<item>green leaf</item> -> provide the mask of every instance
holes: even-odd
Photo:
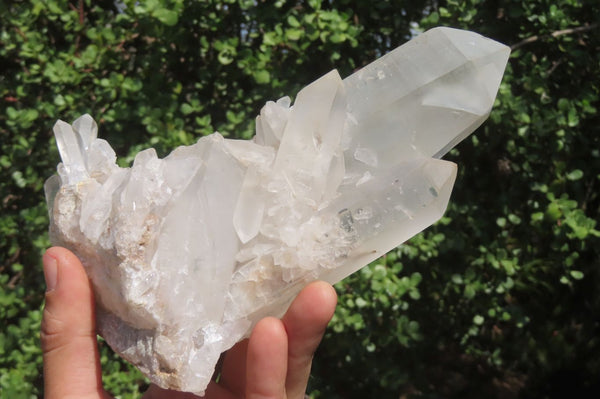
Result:
[[[270,75],[269,71],[265,70],[258,70],[253,73],[253,76],[255,80],[258,84],[267,84],[269,83],[271,78]]]
[[[296,28],[300,27],[300,23],[295,16],[291,15],[289,17],[288,15],[287,21],[290,26]]]
[[[355,303],[358,308],[362,308],[367,306],[368,304],[368,302],[363,299],[364,298],[358,297],[355,301]]]
[[[235,54],[235,49],[232,48],[228,46],[226,46],[219,52],[217,57],[219,62],[223,65],[227,65],[231,64],[234,60]]]
[[[476,293],[475,287],[471,284],[467,284],[464,289],[464,295],[467,299],[471,299],[475,297]]]
[[[563,111],[567,111],[569,109],[570,105],[569,101],[565,98],[560,98],[557,105],[558,105],[559,110]]]
[[[177,12],[171,10],[165,9],[157,9],[152,12],[152,16],[156,18],[164,24],[169,26],[173,26],[177,24],[178,20],[178,16]]]
[[[413,286],[417,286],[422,280],[422,276],[421,273],[416,272],[412,274],[410,278],[410,282]]]
[[[532,214],[531,215],[531,221],[534,222],[538,222],[543,221],[544,217],[544,213],[542,212],[536,212]]]
[[[508,220],[513,224],[517,225],[521,223],[521,218],[518,216],[514,214],[509,214],[508,216]]]
[[[319,10],[321,7],[322,0],[308,0],[308,4],[311,5],[309,6],[315,10]]]
[[[285,32],[286,37],[288,40],[295,41],[299,40],[302,36],[304,32],[302,29],[287,29]]]
[[[580,280],[584,278],[584,273],[580,271],[576,270],[571,270],[570,273],[571,277],[575,279],[576,280]]]
[[[580,179],[584,176],[584,172],[583,171],[579,169],[575,169],[567,174],[567,179],[572,181],[576,181]]]
[[[574,127],[578,125],[579,123],[579,116],[576,109],[575,108],[571,108],[573,109],[570,109],[567,118],[567,123],[569,127]]]
[[[194,111],[193,107],[189,104],[187,103],[183,103],[180,108],[182,113],[186,115],[187,115],[193,112]]]
[[[437,12],[433,11],[429,16],[427,20],[427,22],[433,25],[437,24],[439,22],[440,16]]]
[[[380,264],[377,264],[373,269],[373,279],[378,280],[382,280],[387,275],[387,271],[386,267]]]

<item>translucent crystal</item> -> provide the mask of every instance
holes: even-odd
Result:
[[[343,80],[334,70],[300,91],[292,107],[289,97],[265,104],[256,121],[256,135],[252,141],[225,140],[219,133],[204,137],[192,146],[178,148],[161,160],[152,148],[138,153],[131,168],[118,168],[114,151],[106,141],[97,138],[97,124],[86,114],[70,125],[58,120],[54,130],[62,162],[45,186],[51,217],[51,241],[71,249],[81,259],[94,286],[97,300],[99,330],[109,344],[160,386],[202,394],[210,380],[220,354],[246,336],[257,321],[265,315],[281,316],[300,289],[315,278],[335,283],[416,234],[441,217],[447,205],[456,174],[456,164],[437,159],[484,121],[492,106],[509,53],[509,48],[474,33],[439,27],[425,33]]]

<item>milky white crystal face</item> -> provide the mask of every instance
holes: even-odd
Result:
[[[226,140],[218,133],[202,138],[192,146],[178,148],[161,160],[152,148],[138,153],[131,168],[120,168],[110,144],[97,137],[97,124],[86,114],[70,125],[58,120],[54,130],[62,161],[57,174],[48,180],[45,188],[51,215],[51,243],[71,249],[81,259],[94,286],[97,300],[99,330],[110,345],[161,387],[202,394],[210,380],[220,354],[245,336],[258,320],[267,315],[280,316],[301,288],[316,278],[335,283],[400,244],[440,218],[446,208],[456,174],[455,164],[437,159],[480,125],[490,112],[509,53],[509,48],[471,32],[439,27],[425,33],[343,80],[334,70],[300,91],[292,107],[287,97],[265,105],[256,121],[256,135],[252,141]]]

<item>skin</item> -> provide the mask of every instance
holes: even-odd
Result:
[[[304,397],[311,366],[313,355],[334,312],[337,299],[334,288],[324,282],[313,282],[303,289],[293,302],[281,320],[270,317],[261,320],[255,327],[249,339],[240,342],[227,352],[223,364],[221,378],[218,384],[213,381],[209,385],[204,397],[208,399],[300,399]],[[44,383],[46,399],[76,398],[81,399],[112,398],[103,388],[96,336],[94,297],[90,283],[80,262],[76,256],[64,248],[54,247],[47,251],[43,258],[47,290],[41,330],[41,339],[44,363]],[[198,398],[193,394],[164,390],[152,384],[143,397],[147,399],[171,398],[176,399]]]

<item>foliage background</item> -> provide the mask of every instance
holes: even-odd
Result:
[[[126,1],[1,0],[0,9],[0,398],[42,397],[41,360],[38,338],[44,287],[40,258],[47,245],[47,216],[42,187],[59,160],[50,129],[57,118],[71,121],[85,112],[99,120],[101,136],[112,143],[125,166],[142,147],[154,146],[162,156],[177,145],[193,143],[198,137],[217,130],[230,137],[250,138],[254,119],[264,101],[292,93],[334,67],[345,76],[424,30],[439,25],[471,29],[510,45],[514,49],[490,120],[448,156],[461,165],[449,211],[439,223],[337,286],[341,302],[316,358],[309,391],[314,398],[535,398],[594,397],[600,389],[600,233],[598,229],[600,170],[599,100],[600,80],[600,3],[596,1],[556,0],[336,1],[172,0]],[[101,341],[105,385],[121,398],[137,398],[147,385],[139,373],[120,361]]]

